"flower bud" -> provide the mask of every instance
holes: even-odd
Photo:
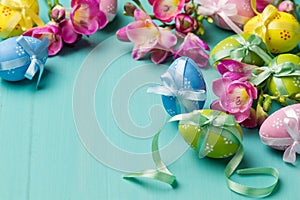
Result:
[[[186,34],[195,30],[198,28],[198,23],[196,19],[184,13],[183,13],[176,15],[175,21],[176,31],[178,31],[180,33]]]
[[[264,111],[269,112],[270,109],[272,104],[272,100],[270,96],[266,96],[264,101],[263,102],[263,109]]]
[[[256,113],[257,123],[260,127],[262,124],[268,116],[268,114],[264,111],[263,107],[259,104],[257,104]]]
[[[286,102],[286,97],[285,96],[281,96],[279,97],[279,101],[281,104],[285,104]]]
[[[129,2],[126,2],[124,6],[124,14],[130,16],[134,16],[134,12],[137,8],[135,5]]]
[[[289,0],[284,0],[286,1],[281,2],[278,7],[278,10],[284,12],[290,13],[293,12],[294,8],[294,6],[293,2]]]
[[[59,5],[57,5],[52,9],[51,14],[51,19],[55,22],[60,22],[65,19],[65,8]]]
[[[194,14],[193,13],[195,9],[195,7],[193,3],[188,3],[190,4],[185,4],[184,9],[185,13],[188,15]]]

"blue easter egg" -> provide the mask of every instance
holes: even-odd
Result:
[[[8,81],[19,81],[25,79],[25,75],[28,68],[31,63],[31,57],[23,47],[17,42],[18,36],[16,37],[12,37],[1,42],[0,43],[0,77]],[[26,41],[32,50],[37,50],[42,41],[36,38],[31,37],[27,36],[22,36]],[[43,48],[42,51],[36,53],[42,58],[39,58],[44,65],[48,57],[48,52],[47,48]]]
[[[185,57],[180,57],[173,62],[168,69],[168,71],[171,75],[178,90],[187,91],[195,91],[204,90],[206,95],[206,84],[202,74],[198,66],[191,58]],[[183,113],[188,113],[194,111],[192,110],[197,110],[202,109],[205,103],[205,99],[200,101],[195,101],[186,99],[180,100],[174,96],[168,96],[162,95],[162,99],[163,105],[168,114],[172,116]]]

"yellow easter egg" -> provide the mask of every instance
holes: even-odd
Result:
[[[271,94],[274,96],[290,95],[291,94],[300,93],[300,76],[288,76],[284,77],[272,77],[268,83],[268,87]],[[300,71],[300,57],[292,54],[282,54],[275,58],[277,64],[281,64],[284,63],[289,62],[293,63],[298,66],[298,71]],[[291,101],[290,102],[283,102],[284,106],[287,103],[287,104],[296,103]]]
[[[7,1],[4,3],[0,2],[0,37],[2,38],[6,38],[20,35],[27,30],[33,27],[34,23],[30,16],[32,16],[32,12],[37,18],[39,11],[39,6],[37,0],[10,0],[12,1]],[[27,19],[26,22],[22,16],[22,12],[21,6],[23,6],[28,7],[22,11],[27,13],[25,15]]]
[[[210,54],[210,63],[214,68],[218,63],[218,61],[225,59],[231,59],[240,61],[246,63],[258,66],[262,66],[265,62],[258,54],[246,48],[247,42],[248,41],[250,37],[259,37],[257,36],[253,36],[253,34],[247,33],[241,33],[243,34],[233,35],[228,37],[223,40],[216,45],[212,50]],[[243,47],[246,53],[246,54],[240,58],[237,59],[232,56],[231,55],[231,51],[232,52],[238,49],[242,49]],[[267,50],[266,46],[260,38],[261,42],[262,43],[256,46],[258,47],[264,51],[267,52]],[[241,37],[246,41],[244,46],[243,44],[242,44],[235,38],[240,37]]]
[[[199,139],[201,137],[208,137],[204,142],[204,148],[206,156],[212,158],[225,158],[230,156],[234,154],[238,149],[241,144],[238,141],[235,136],[232,135],[232,130],[241,136],[242,136],[242,130],[239,124],[235,122],[235,126],[228,128],[211,126],[211,128],[209,128],[209,132],[207,132],[201,127],[194,124],[184,123],[179,123],[179,131],[186,142],[196,151],[198,151]],[[208,116],[214,111],[210,110],[199,110],[198,112],[205,116]],[[229,116],[225,113],[221,112],[220,116]]]
[[[269,51],[273,53],[282,53],[287,52],[295,48],[300,40],[300,26],[296,18],[291,14],[285,12],[281,12],[277,10],[274,6],[268,5],[264,10],[262,14],[259,14],[251,19],[245,24],[244,28],[244,32],[247,33],[258,34],[263,40],[267,46]]]

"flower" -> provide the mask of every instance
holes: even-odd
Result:
[[[176,15],[175,21],[176,31],[182,34],[186,34],[195,30],[198,28],[198,23],[196,19],[184,13],[183,13]]]
[[[62,49],[63,43],[60,29],[59,28],[56,23],[50,22],[43,27],[36,27],[29,30],[22,34],[25,36],[31,36],[37,38],[41,40],[45,37],[49,38],[50,44],[48,47],[48,55],[51,56],[55,55]]]
[[[155,0],[153,1],[149,1],[153,4],[153,8],[154,16],[163,22],[171,22],[175,17],[182,9],[184,7],[185,1],[186,0],[171,0],[173,1],[167,0]]]
[[[209,49],[208,45],[197,36],[196,35],[192,33],[188,33],[184,39],[184,40],[180,46],[179,46],[174,55],[175,58],[177,58],[181,56],[185,56],[189,57],[195,61],[198,65],[200,67],[205,67],[207,64],[209,56],[205,51],[205,50],[209,50]]]
[[[294,6],[293,2],[289,0],[286,0],[282,2],[278,5],[278,10],[284,12],[290,13],[294,10]]]
[[[53,21],[58,23],[65,19],[66,13],[65,8],[59,5],[57,5],[52,9],[51,14],[50,16]]]
[[[71,3],[72,10],[70,14],[70,18],[73,25],[75,31],[80,34],[91,35],[97,31],[98,30],[103,28],[107,25],[108,21],[107,17],[106,17],[105,13],[100,10],[99,9],[99,4],[97,0],[72,0]]]
[[[244,121],[250,117],[250,109],[253,103],[253,99],[257,99],[257,90],[251,82],[238,80],[233,81],[228,78],[221,78],[214,81],[212,87],[213,91],[220,99],[215,101],[211,104],[211,108],[227,112],[227,113],[231,114],[235,117],[236,121],[240,123]]]
[[[175,35],[169,30],[164,28],[158,27],[152,20],[149,15],[141,10],[137,9],[134,12],[135,21],[131,23],[117,31],[117,36],[119,40],[127,42],[134,42],[134,47],[132,53],[132,57],[135,59],[139,59],[145,56],[149,52],[151,52],[151,58],[154,63],[160,63],[165,60],[169,53],[177,43],[177,39]]]
[[[277,0],[256,0],[256,8],[258,12],[262,12],[267,5],[273,3],[277,2],[275,1]]]
[[[247,64],[233,60],[221,60],[217,66],[217,69],[222,76],[222,77],[231,79],[232,80],[240,80],[238,79],[249,80],[252,76],[252,70],[257,67],[256,66]]]
[[[72,24],[70,20],[68,19],[66,19],[59,23],[59,26],[61,30],[61,34],[63,41],[67,44],[73,45],[74,44],[79,41],[82,37],[82,35],[77,33],[74,29]]]

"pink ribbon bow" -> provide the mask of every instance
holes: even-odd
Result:
[[[284,119],[284,125],[286,130],[291,137],[293,141],[293,142],[285,151],[283,156],[283,160],[286,162],[293,163],[296,161],[296,153],[300,154],[300,133],[298,117],[287,117],[285,118]]]
[[[198,14],[201,14],[206,16],[210,16],[217,15],[221,17],[224,21],[232,30],[238,34],[240,34],[244,32],[228,17],[232,17],[236,15],[237,15],[237,8],[235,4],[226,3],[229,1],[227,0],[220,0],[217,2],[218,3],[205,0],[195,0],[195,3],[201,4],[200,5],[198,8]]]

